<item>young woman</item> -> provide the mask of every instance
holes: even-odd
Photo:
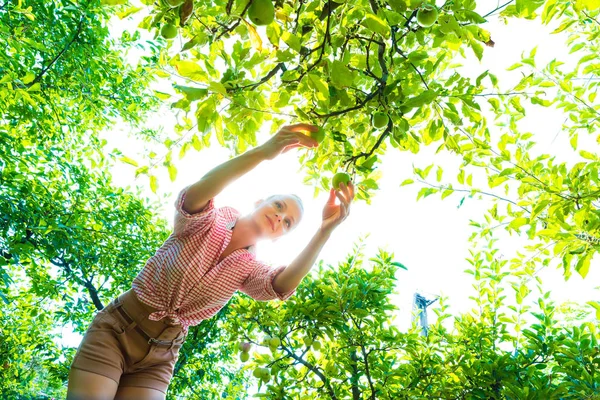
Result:
[[[284,126],[266,143],[213,169],[197,182],[181,191],[175,204],[176,210],[173,233],[149,260],[132,283],[132,288],[115,299],[95,316],[80,345],[71,366],[67,399],[164,399],[178,355],[189,328],[214,315],[239,290],[258,300],[286,299],[293,295],[297,286],[312,267],[320,251],[335,229],[348,215],[355,191],[352,183],[331,191],[324,208],[321,225],[307,246],[289,265],[273,268],[255,259],[254,244],[261,239],[276,239],[294,230],[303,217],[302,201],[294,195],[275,195],[257,202],[252,213],[243,217],[231,207],[215,208],[213,199],[230,183],[251,170],[259,164],[293,148],[318,146],[318,142],[301,132],[316,131],[317,127],[307,124]]]

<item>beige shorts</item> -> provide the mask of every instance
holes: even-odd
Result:
[[[88,328],[70,367],[106,376],[122,386],[147,387],[166,393],[180,349],[185,339],[181,325],[169,324],[165,319],[158,321],[150,321],[147,316],[156,310],[144,304],[138,299],[133,290],[129,290],[115,299],[97,314]]]

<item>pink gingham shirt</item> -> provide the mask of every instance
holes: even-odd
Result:
[[[164,243],[148,261],[132,283],[132,289],[141,301],[159,310],[149,315],[150,320],[160,320],[166,317],[182,325],[186,333],[189,326],[194,326],[216,314],[229,300],[238,289],[257,300],[264,301],[275,299],[285,300],[295,293],[295,289],[285,293],[278,293],[273,289],[272,280],[285,266],[273,268],[257,260],[253,248],[235,250],[219,263],[218,259],[231,240],[233,227],[240,213],[231,207],[215,208],[213,198],[201,212],[189,215],[182,207],[188,187],[181,191],[175,204],[176,212],[173,232]]]

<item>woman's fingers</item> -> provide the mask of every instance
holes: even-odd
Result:
[[[349,202],[345,197],[340,191],[336,191],[336,195],[340,201],[340,203],[346,205],[346,207],[349,203]]]
[[[289,125],[282,127],[285,129],[295,132],[300,132],[304,131],[317,132],[319,128],[320,127],[311,124],[305,123],[296,123],[298,124]]]

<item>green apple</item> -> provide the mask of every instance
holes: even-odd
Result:
[[[249,360],[249,356],[250,357],[248,352],[241,352],[240,355],[240,360],[243,362],[247,362]]]
[[[334,189],[340,189],[340,183],[344,183],[347,185],[351,180],[350,176],[347,173],[341,172],[335,174],[332,180],[332,185]]]
[[[303,341],[305,346],[307,346],[307,347],[312,345],[313,341],[313,339],[309,337],[304,337]]]
[[[437,8],[433,5],[429,4],[425,4],[420,7],[417,13],[417,21],[420,26],[425,28],[430,27],[435,23],[438,17],[438,12]]]
[[[321,343],[318,341],[316,340],[312,343],[312,347],[315,351],[319,351],[321,348]]]
[[[310,137],[314,139],[319,143],[321,143],[323,140],[325,136],[325,130],[321,127],[319,127],[317,132],[310,132]]]
[[[248,16],[252,23],[256,25],[267,25],[274,21],[275,13],[273,2],[270,0],[253,0],[253,1],[248,10]]]
[[[265,383],[269,382],[271,378],[271,375],[268,369],[264,368],[263,369],[264,371],[261,377],[262,381]]]
[[[270,347],[274,347],[276,348],[280,346],[281,342],[280,338],[274,337],[270,339],[269,344]]]
[[[388,115],[382,112],[377,112],[373,114],[373,126],[378,129],[387,126],[389,119]]]
[[[161,36],[166,39],[170,40],[175,38],[177,36],[178,32],[177,28],[175,25],[169,24],[165,24],[161,29]]]
[[[262,368],[258,367],[253,370],[253,376],[256,378],[261,378],[262,374]]]

